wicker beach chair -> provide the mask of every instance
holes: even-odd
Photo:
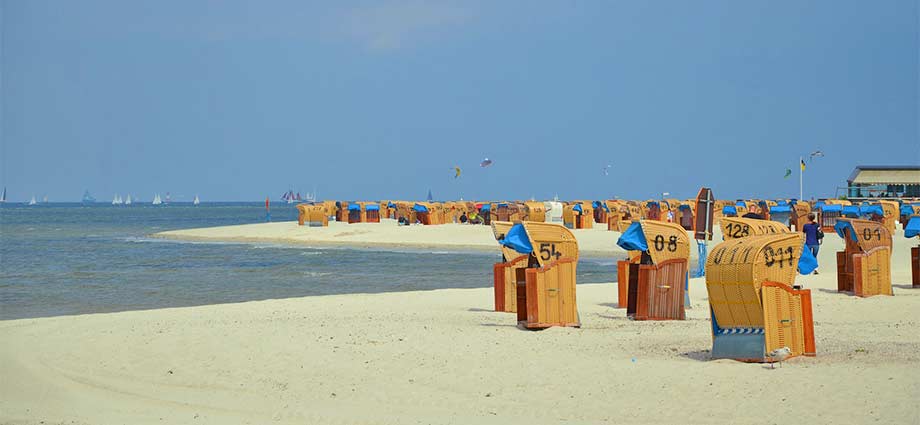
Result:
[[[838,235],[844,239],[846,244],[844,251],[837,252],[837,270],[838,292],[851,292],[858,297],[867,297],[877,295],[893,295],[891,284],[891,257],[892,243],[891,234],[883,224],[875,221],[856,219],[839,219],[834,228]]]
[[[816,352],[810,290],[804,290],[794,286],[797,264],[804,246],[803,235],[788,233],[782,234],[753,236],[727,240],[717,245],[707,258],[706,281],[712,319],[713,348],[710,355],[715,359],[725,358],[751,362],[768,362],[767,353],[788,346],[792,356],[814,356]]]
[[[685,293],[688,280],[688,268],[690,240],[686,232],[680,225],[652,220],[643,220],[631,224],[618,239],[617,245],[631,253],[629,260],[618,262],[618,303],[622,306],[625,293],[627,316],[636,320],[685,320]],[[638,262],[633,254],[638,251],[641,257]]]
[[[580,326],[576,302],[576,270],[578,258],[578,250],[577,241],[571,231],[558,224],[530,222],[525,221],[510,227],[499,242],[505,247],[512,248],[515,254],[506,252],[505,256],[513,255],[526,256],[526,268],[515,270],[515,281],[518,321],[527,329],[540,329],[555,326]],[[514,261],[524,261],[517,257]]]
[[[546,222],[546,208],[543,202],[530,201],[524,202],[523,207],[524,212],[522,218],[524,221],[539,222]]]

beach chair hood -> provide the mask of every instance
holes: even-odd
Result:
[[[520,254],[529,254],[533,253],[533,247],[527,234],[526,230],[522,224],[515,224],[505,235],[503,239],[499,241],[500,244],[513,249]]]
[[[920,235],[920,216],[912,216],[904,229],[904,236],[907,238],[912,238]]]

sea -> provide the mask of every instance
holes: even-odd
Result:
[[[498,247],[492,252],[415,249],[352,249],[340,247],[250,243],[184,242],[152,238],[151,234],[168,230],[257,223],[267,221],[263,202],[245,203],[172,203],[168,205],[133,204],[129,206],[108,204],[44,203],[33,206],[7,203],[0,205],[0,320],[177,307],[320,295],[492,287],[492,265],[501,259]],[[580,258],[577,283],[615,282],[615,257]],[[298,217],[294,205],[272,205],[272,221],[294,221]]]

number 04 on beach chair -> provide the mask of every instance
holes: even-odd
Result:
[[[563,226],[547,223],[524,222],[512,226],[502,235],[500,230],[494,230],[502,247],[506,263],[495,266],[496,298],[496,310],[499,306],[499,298],[505,298],[504,312],[508,310],[509,284],[515,288],[515,298],[518,321],[529,329],[540,329],[555,326],[580,326],[576,303],[576,269],[578,258],[578,246],[574,235]],[[507,225],[500,223],[492,229],[499,229]],[[506,259],[516,255],[510,262]],[[513,277],[512,283],[506,280]]]
[[[712,318],[713,346],[711,356],[715,359],[726,358],[749,362],[762,362],[767,360],[767,353],[787,346],[791,351],[791,356],[815,356],[815,347],[810,290],[799,289],[793,285],[797,269],[806,274],[812,272],[816,263],[810,265],[800,259],[805,245],[802,234],[781,234],[752,236],[727,240],[717,245],[707,258],[706,271],[706,282]]]

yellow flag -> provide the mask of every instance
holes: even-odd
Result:
[[[800,159],[800,161],[801,171],[805,171],[806,167],[806,165],[803,159]]]

